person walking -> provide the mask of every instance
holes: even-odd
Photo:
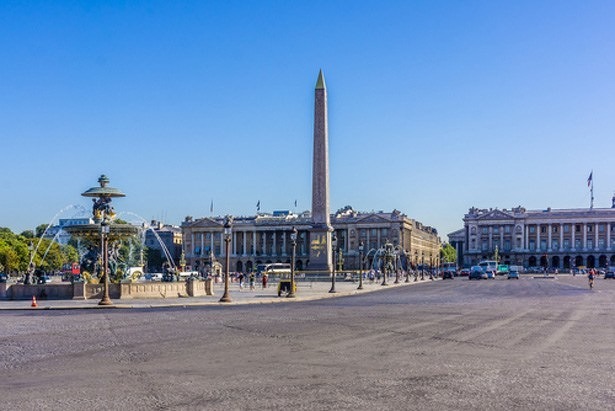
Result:
[[[268,279],[268,275],[266,273],[262,273],[262,289],[267,288]]]
[[[249,276],[249,283],[250,289],[251,291],[255,290],[255,275],[252,271]]]

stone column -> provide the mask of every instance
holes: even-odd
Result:
[[[537,224],[536,227],[536,250],[540,252],[541,251],[540,240],[540,228],[541,228],[539,224]]]
[[[287,254],[287,240],[286,242],[287,235],[286,231],[282,231],[282,256],[286,256]]]
[[[547,228],[548,230],[548,236],[547,251],[551,251],[552,247],[552,225],[553,224],[549,223]]]
[[[243,231],[245,232],[242,232],[243,240],[243,251],[242,256],[247,256],[247,231]]]
[[[559,249],[560,251],[563,250],[563,230],[564,232],[563,226],[564,226],[561,222],[559,225],[560,238],[559,239]],[[563,260],[562,261],[563,263]]]
[[[253,231],[252,234],[252,242],[251,255],[256,256],[257,246],[257,242],[256,231]]]
[[[266,232],[263,232],[262,235],[262,255],[265,256],[267,255],[267,245]]]
[[[609,221],[606,226],[607,233],[606,234],[606,239],[607,243],[606,248],[607,246],[607,251],[611,251],[611,224]]]
[[[575,251],[576,250],[576,246],[575,231],[576,228],[574,223],[571,223],[571,243],[572,241],[571,247],[571,251]]]
[[[277,250],[277,231],[273,231],[272,236],[272,254],[273,256],[277,256],[278,255]]]
[[[583,240],[582,247],[583,251],[586,251],[587,249],[587,224],[585,223],[584,222],[582,226],[583,232]]]

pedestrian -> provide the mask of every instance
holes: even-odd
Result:
[[[262,289],[267,288],[268,276],[266,273],[263,273],[262,276]]]
[[[238,279],[240,292],[243,288],[243,282],[244,278],[243,273],[240,272],[237,277]]]
[[[251,291],[255,290],[255,276],[253,272],[249,274],[249,281],[250,289]]]

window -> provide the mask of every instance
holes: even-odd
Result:
[[[568,233],[570,230],[570,225],[564,225],[563,228],[564,233]]]
[[[553,240],[552,243],[551,248],[555,250],[558,250],[559,248],[559,241],[557,240]]]
[[[536,231],[536,226],[532,225],[530,226],[529,227],[529,232],[530,234],[534,234]]]
[[[488,234],[488,227],[484,226],[482,228],[482,234]]]
[[[554,233],[558,233],[558,226],[556,225],[554,226],[552,226],[552,232]]]
[[[511,226],[507,225],[508,226],[504,226],[504,233],[509,234],[511,231]]]
[[[593,249],[594,244],[592,239],[588,239],[587,242],[587,248],[589,249]]]
[[[546,233],[547,231],[547,227],[545,226],[541,226],[540,228],[540,232],[542,233]]]
[[[563,242],[563,248],[566,250],[570,249],[570,240],[568,239],[564,239]]]
[[[487,240],[483,240],[481,246],[482,251],[487,251],[488,249],[488,242]]]
[[[522,244],[521,242],[521,238],[517,238],[516,245],[516,246],[519,250],[522,246],[520,245]]]
[[[535,240],[529,240],[529,249],[530,251],[534,251],[536,249]]]
[[[593,230],[593,225],[587,225],[587,232],[592,232]]]
[[[499,232],[499,228],[498,226],[494,226],[493,228],[493,232],[494,234],[498,234]]]
[[[547,240],[543,239],[540,242],[540,249],[544,251],[545,250],[547,249]]]
[[[605,248],[605,244],[606,242],[604,238],[599,238],[598,241],[598,247],[599,249],[603,249]]]
[[[605,231],[605,225],[603,224],[599,224],[598,226],[598,230],[600,233],[604,233]]]
[[[579,232],[581,231],[581,227],[578,223],[576,226],[575,224],[575,232]]]
[[[386,228],[382,228],[381,231],[381,236],[386,237],[388,236],[388,229]]]
[[[575,247],[576,249],[580,249],[581,247],[581,239],[576,238],[575,241]]]
[[[507,240],[504,240],[504,248],[503,246],[504,251],[508,251],[507,252],[511,250],[511,241],[509,239],[505,239]]]

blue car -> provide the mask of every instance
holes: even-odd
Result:
[[[516,270],[510,270],[508,273],[507,279],[519,279],[519,272]]]

